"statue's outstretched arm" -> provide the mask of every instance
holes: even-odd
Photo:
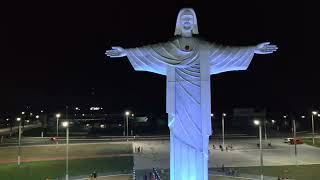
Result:
[[[127,56],[127,53],[125,49],[121,47],[112,47],[112,48],[111,50],[107,50],[105,54],[110,57],[113,58],[122,57]]]
[[[257,45],[255,50],[254,53],[257,54],[270,54],[274,52],[279,48],[275,45],[270,44],[270,42],[263,42],[265,43],[261,43]]]

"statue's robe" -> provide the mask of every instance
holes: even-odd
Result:
[[[246,70],[249,65],[254,54],[254,47],[229,47],[221,46],[201,40],[197,38],[188,38],[177,37],[173,41],[135,48],[126,49],[128,59],[136,71],[147,71],[167,76],[167,95],[166,108],[169,118],[168,125],[170,129],[170,180],[208,180],[208,149],[209,137],[212,133],[211,122],[211,108],[210,75],[228,71],[241,70]]]

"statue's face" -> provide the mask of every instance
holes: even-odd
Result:
[[[189,11],[185,11],[180,17],[180,20],[181,28],[182,26],[183,30],[188,31],[192,30],[194,23],[194,18],[193,14]]]

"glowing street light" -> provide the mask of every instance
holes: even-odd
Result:
[[[69,123],[70,122],[66,121],[62,123],[62,125],[65,129],[66,127],[66,168],[65,177],[66,175],[65,179],[68,180],[69,178],[68,173],[69,165],[69,161],[68,163],[69,159]]]
[[[59,128],[59,119],[61,116],[61,114],[59,113],[57,114],[56,115],[56,119],[57,117],[56,124],[56,137],[58,137],[59,133],[58,126]],[[58,141],[57,140],[57,142],[58,142]]]
[[[223,145],[223,149],[225,147],[224,144],[224,117],[226,117],[226,113],[222,113],[222,131]]]
[[[22,115],[26,114],[24,113],[26,112],[21,112]]]
[[[130,112],[128,111],[125,112],[126,118],[126,135],[127,133],[126,139],[128,142],[128,117],[130,114]]]
[[[316,111],[312,111],[312,119],[311,117],[312,123],[311,121],[312,125],[312,136],[313,146],[315,144],[314,137],[314,115],[317,115],[319,113]]]
[[[273,125],[276,121],[275,120],[271,120],[271,121]]]
[[[20,165],[21,150],[21,119],[19,116],[16,120],[19,122],[19,126],[18,137],[19,137],[18,144],[18,165]]]
[[[253,123],[257,126],[259,126],[259,139],[260,155],[260,175],[261,173],[260,179],[263,180],[263,158],[262,143],[262,131],[261,122],[258,120],[254,120]]]
[[[39,115],[34,116],[37,118],[35,119],[39,119]]]

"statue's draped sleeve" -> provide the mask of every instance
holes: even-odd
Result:
[[[217,74],[228,71],[232,71],[245,70],[247,69],[254,55],[254,51],[255,47],[251,46],[247,47],[234,47],[224,46],[213,44],[208,44],[209,56],[210,70],[210,74]]]

